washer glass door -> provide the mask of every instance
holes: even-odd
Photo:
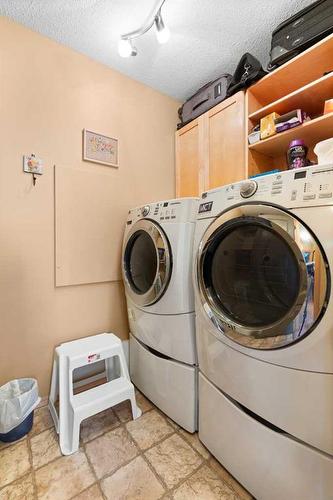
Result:
[[[166,236],[162,229],[154,222],[146,219],[142,219],[135,223],[128,235],[123,254],[123,272],[126,291],[137,305],[144,306],[151,305],[161,298],[169,282],[171,274],[171,256],[169,244]]]
[[[278,208],[264,205],[246,204],[230,210],[222,215],[208,228],[200,245],[198,259],[198,280],[201,298],[205,311],[218,329],[233,340],[242,345],[258,349],[273,349],[293,343],[308,334],[325,309],[328,292],[328,270],[326,260],[320,247],[312,233],[293,215]]]

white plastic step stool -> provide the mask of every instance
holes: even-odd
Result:
[[[80,425],[83,420],[126,400],[130,400],[132,409],[133,420],[140,417],[141,412],[136,403],[134,387],[130,380],[121,340],[116,335],[108,333],[93,336],[61,344],[55,350],[51,386],[49,398],[49,407],[59,438],[61,451],[65,455],[71,454],[78,450]],[[78,394],[73,394],[73,371],[77,368],[81,368],[97,361],[105,361],[107,383]],[[120,377],[113,379],[115,358],[119,359]],[[59,397],[59,415],[54,405]]]

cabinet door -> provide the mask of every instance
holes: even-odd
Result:
[[[176,197],[197,196],[204,190],[202,155],[203,130],[202,129],[202,116],[176,132]]]
[[[239,181],[247,177],[245,158],[245,105],[244,92],[239,92],[208,111],[205,115],[207,122],[207,130],[208,138],[206,144],[206,153],[209,159],[208,183],[205,189],[211,189],[223,185]]]

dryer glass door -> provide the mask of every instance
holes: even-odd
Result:
[[[171,255],[168,241],[166,236],[162,229],[155,223],[149,220],[143,219],[135,223],[128,235],[124,248],[123,257],[123,272],[126,290],[136,305],[146,306],[154,303],[159,300],[165,291],[170,279],[171,273]]]
[[[281,347],[296,341],[308,334],[324,310],[328,288],[327,266],[325,257],[315,238],[305,226],[291,214],[275,207],[260,205],[248,204],[233,209],[220,216],[208,229],[200,245],[198,261],[198,274],[201,299],[207,314],[220,331],[241,345],[258,349],[271,349]]]
[[[139,294],[144,294],[150,289],[154,282],[157,270],[157,257],[156,248],[153,240],[147,232],[143,230],[140,230],[135,233],[135,237],[131,241],[131,247],[128,256],[128,275],[131,281],[132,288]]]

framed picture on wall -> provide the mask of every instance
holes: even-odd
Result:
[[[117,139],[85,129],[83,131],[83,160],[93,162],[118,168],[119,166],[119,162],[118,139]]]

